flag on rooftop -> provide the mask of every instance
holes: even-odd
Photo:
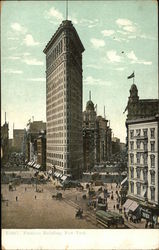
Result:
[[[127,79],[130,79],[135,77],[134,71],[130,76],[127,77]]]

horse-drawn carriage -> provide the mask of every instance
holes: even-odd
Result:
[[[57,200],[61,200],[62,198],[62,193],[57,193],[56,195],[52,195],[52,198],[55,198]]]
[[[82,219],[83,211],[84,210],[79,208],[75,215],[76,218],[78,218]]]

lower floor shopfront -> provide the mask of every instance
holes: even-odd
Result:
[[[153,229],[154,225],[159,225],[159,205],[155,204],[150,204],[150,203],[146,201],[142,201],[133,197],[128,196],[126,201],[123,206],[124,208],[124,213],[127,215],[133,217],[131,218],[135,218],[136,221],[143,219],[145,219],[145,222],[149,223],[152,227]]]

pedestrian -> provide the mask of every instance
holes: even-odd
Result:
[[[27,190],[26,186],[25,188],[25,192]]]
[[[35,198],[36,200],[36,196],[35,194]]]
[[[76,196],[76,202],[77,200],[77,194]]]
[[[16,201],[18,201],[18,197],[16,195]]]
[[[148,226],[148,222],[146,220],[145,227],[146,229]]]
[[[115,209],[115,204],[114,206],[114,211]]]

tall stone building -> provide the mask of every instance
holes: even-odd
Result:
[[[23,145],[24,137],[26,132],[25,129],[13,129],[13,144],[12,144],[14,148],[15,153],[16,152],[20,152],[19,153],[23,151]]]
[[[84,169],[88,171],[92,169],[93,168],[96,161],[97,151],[96,153],[97,147],[97,137],[96,118],[96,113],[95,109],[94,104],[91,100],[91,97],[90,99],[86,105],[86,109],[83,113],[83,145],[84,165]]]
[[[1,155],[2,165],[6,163],[7,163],[9,156],[9,122],[8,124],[5,120],[5,124],[4,122],[3,126],[1,126]]]
[[[131,210],[131,206],[140,207],[141,218],[142,217],[146,219],[153,223],[157,222],[157,217],[159,217],[159,99],[139,99],[138,90],[135,84],[133,84],[130,90],[130,94],[127,107],[128,113],[126,122],[127,130],[128,154],[128,196],[129,200],[126,205],[130,207],[126,209]]]
[[[46,130],[46,123],[42,121],[32,121],[34,122],[29,122],[26,133],[25,138],[25,157],[27,161],[32,161],[36,162],[37,160],[37,139],[39,136],[41,132]]]
[[[95,164],[99,163],[103,163],[109,160],[111,156],[112,152],[112,151],[111,129],[108,124],[108,120],[107,120],[101,116],[97,116],[97,114],[95,110],[94,104],[91,100],[91,99],[87,102],[86,107],[86,109],[83,113],[83,140],[84,160],[84,169],[87,171],[91,170],[94,166]]]
[[[76,179],[80,176],[83,165],[83,149],[82,126],[82,53],[84,52],[84,48],[78,35],[71,21],[65,19],[61,24],[46,46],[44,52],[46,55],[46,106],[47,128],[47,169],[55,169],[62,174],[68,175],[69,174]]]

